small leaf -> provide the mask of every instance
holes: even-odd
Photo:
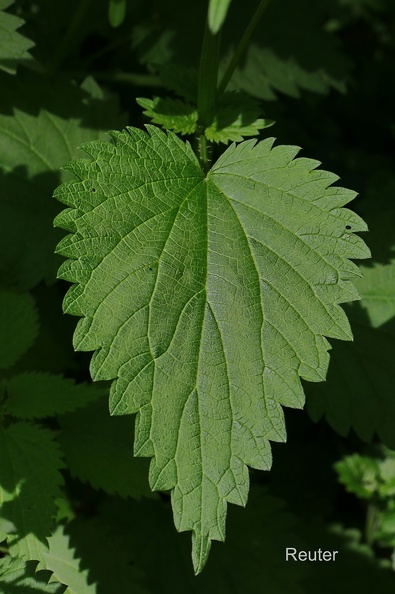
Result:
[[[362,456],[358,454],[354,454],[346,457],[334,465],[339,477],[339,481],[345,486],[347,491],[353,493],[359,497],[368,499],[373,497],[378,490],[379,484],[379,465],[377,460],[366,456]]]
[[[144,108],[143,114],[150,118],[153,123],[158,124],[167,129],[177,133],[186,134],[191,134],[196,131],[198,116],[197,108],[178,99],[156,97],[152,100],[144,98],[136,99],[137,103]]]
[[[8,414],[21,419],[35,419],[44,418],[67,412],[83,407],[99,398],[106,393],[106,389],[101,390],[86,384],[80,384],[76,385],[74,381],[61,376],[34,372],[27,372],[22,374],[15,376],[8,381],[6,387],[8,397],[5,403],[5,409]]]
[[[210,0],[209,4],[208,15],[208,21],[209,27],[212,33],[215,34],[219,31],[223,24],[225,20],[226,16],[231,0]]]
[[[50,534],[56,509],[54,499],[60,495],[60,486],[62,479],[59,470],[63,467],[57,446],[54,442],[52,432],[37,426],[19,422],[0,431],[0,500],[1,504],[0,519],[15,528],[7,536],[9,548],[11,555],[23,557],[27,560],[43,561],[43,553],[48,549],[47,538]]]
[[[44,553],[44,563],[45,568],[53,572],[54,579],[68,586],[64,594],[97,594],[96,584],[93,584],[88,578],[88,571],[80,569],[80,561],[75,556],[74,550],[70,547],[69,536],[65,534],[63,526],[58,526],[54,534],[48,539],[49,545],[49,550]]]
[[[5,9],[14,4],[14,0],[0,0],[0,69],[10,74],[15,74],[17,69],[18,62],[32,59],[28,52],[35,44],[31,41],[16,31],[24,24],[24,21],[16,16],[4,11]]]
[[[1,559],[0,560],[1,594],[64,594],[66,587],[59,583],[48,583],[51,577],[51,572],[43,570],[36,572],[37,563],[19,558],[12,558],[8,556]]]
[[[115,28],[121,25],[125,19],[126,11],[126,0],[109,0],[108,11],[108,15],[109,21],[111,26]]]
[[[253,140],[230,146],[205,176],[192,149],[176,136],[149,125],[149,134],[134,128],[112,133],[113,144],[94,142],[82,148],[93,160],[76,161],[67,166],[77,179],[58,188],[55,197],[70,207],[59,215],[54,223],[72,232],[58,247],[58,252],[71,258],[60,267],[59,276],[76,284],[66,293],[64,311],[82,317],[73,338],[76,350],[96,350],[90,366],[93,379],[115,379],[110,392],[110,404],[113,414],[137,413],[135,454],[154,458],[150,466],[150,486],[155,490],[171,490],[175,523],[178,531],[193,530],[193,562],[198,573],[205,564],[212,540],[224,540],[227,502],[246,505],[249,482],[247,465],[260,469],[271,468],[270,440],[285,441],[285,427],[281,405],[301,408],[305,399],[300,379],[323,381],[329,361],[327,336],[350,341],[351,333],[347,318],[339,303],[359,298],[351,279],[361,273],[349,258],[367,258],[370,252],[360,238],[345,230],[363,231],[367,227],[355,213],[341,207],[355,197],[354,192],[330,185],[338,179],[335,175],[318,169],[316,160],[294,159],[299,149],[287,146],[273,147],[273,138],[257,143]]]
[[[209,141],[220,143],[221,142],[227,144],[231,141],[234,142],[242,141],[245,137],[258,135],[260,130],[268,127],[274,124],[273,120],[267,120],[259,118],[262,112],[258,102],[251,97],[241,93],[233,92],[227,92],[219,99],[212,125],[205,129],[205,135]]]
[[[257,101],[241,93],[233,92],[227,92],[218,100],[212,122],[204,131],[206,138],[213,142],[221,142],[227,144],[231,141],[241,141],[246,136],[256,136],[261,129],[271,126],[274,122],[270,120],[260,119],[259,116],[262,111]],[[137,99],[137,103],[145,109],[144,114],[151,118],[152,122],[161,125],[164,129],[183,134],[192,134],[196,131],[198,122],[198,114],[197,107],[177,99],[155,97],[153,100],[142,98]]]
[[[132,421],[131,417],[117,418],[111,418],[108,412],[108,402],[99,400],[80,411],[60,417],[59,421],[61,429],[58,439],[65,456],[66,462],[72,475],[84,482],[88,482],[96,489],[100,488],[109,493],[116,493],[124,497],[132,497],[138,499],[142,496],[152,496],[149,487],[147,477],[147,465],[144,460],[133,458],[133,446]]]
[[[0,369],[7,369],[17,362],[19,358],[23,355],[34,342],[38,333],[38,324],[36,308],[33,299],[27,294],[19,294],[6,291],[0,291]]]

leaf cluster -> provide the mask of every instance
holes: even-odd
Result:
[[[217,94],[208,119],[201,121],[199,109],[199,55],[206,16],[210,33],[222,35],[218,79],[220,85],[258,2],[156,0],[151,2],[117,0],[40,2],[2,0],[0,4],[0,380],[0,593],[74,594],[212,592],[230,594],[246,590],[298,594],[332,591],[388,594],[394,590],[394,409],[395,303],[393,111],[395,10],[391,0],[286,1],[268,3],[226,89]],[[286,564],[284,549],[288,548],[340,550],[339,564]],[[192,530],[195,570],[203,569],[212,540],[224,540],[227,503],[240,504],[229,506],[225,544],[214,545],[206,569],[195,578],[190,561],[190,537],[174,530]],[[88,355],[72,350],[73,319],[62,314],[63,299],[66,311],[80,317],[73,345],[83,351],[95,351],[90,368],[97,384],[90,383]],[[362,197],[337,185],[337,177],[321,168],[320,161],[341,175],[343,185],[356,188]],[[205,142],[208,146],[214,166],[201,169]],[[372,259],[358,232],[365,231],[367,222]],[[276,144],[265,129],[276,120]],[[59,260],[55,246],[66,258],[56,279]],[[294,409],[302,408],[306,392],[308,416]],[[296,144],[307,149],[300,158]]]

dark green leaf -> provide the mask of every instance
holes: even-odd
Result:
[[[43,418],[71,411],[83,407],[107,393],[106,389],[100,389],[84,384],[76,385],[74,381],[57,375],[29,372],[15,376],[8,381],[6,389],[8,398],[5,404],[6,412],[18,418],[25,419]]]
[[[0,291],[0,369],[7,369],[17,362],[19,358],[23,355],[34,342],[38,332],[38,324],[36,308],[33,299],[27,294],[19,294],[6,291]]]
[[[20,422],[0,431],[0,500],[1,504],[0,521],[9,527],[7,538],[11,555],[23,557],[27,560],[43,561],[43,555],[48,547],[46,538],[50,535],[56,510],[54,499],[60,495],[60,486],[62,479],[59,470],[63,467],[57,445],[54,443],[52,431],[36,426]]]
[[[102,401],[90,405],[84,409],[60,418],[61,433],[59,439],[68,466],[72,474],[84,482],[88,482],[96,488],[100,488],[110,493],[117,493],[124,497],[130,497],[139,498],[143,495],[151,496],[147,478],[147,462],[133,457],[133,423],[131,417],[113,418],[109,415],[107,401]]]

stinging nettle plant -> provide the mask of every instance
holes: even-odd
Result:
[[[360,298],[351,280],[361,273],[351,259],[368,258],[370,252],[356,232],[367,230],[364,222],[353,212],[343,207],[356,196],[352,191],[333,185],[338,176],[320,169],[317,161],[297,157],[298,147],[274,145],[274,138],[243,140],[274,123],[260,117],[259,103],[251,96],[226,89],[268,1],[261,1],[232,57],[220,74],[220,36],[230,0],[210,0],[198,71],[175,65],[157,67],[165,85],[176,93],[178,98],[137,99],[155,125],[110,133],[112,142],[94,141],[81,146],[90,159],[72,161],[65,167],[75,178],[56,189],[55,197],[69,207],[56,217],[55,225],[71,232],[59,244],[56,251],[67,258],[59,270],[59,277],[73,283],[64,300],[64,312],[81,317],[74,335],[75,350],[95,351],[90,365],[93,380],[113,380],[109,405],[112,415],[136,414],[134,455],[152,457],[149,479],[152,490],[170,490],[176,529],[192,531],[194,572],[201,572],[208,556],[212,540],[224,540],[227,502],[246,505],[249,485],[248,466],[268,471],[271,466],[270,441],[286,441],[282,406],[301,408],[305,402],[301,380],[324,381],[329,361],[329,338],[352,340],[350,325],[340,304]],[[214,162],[217,145],[231,143]],[[176,135],[191,135],[192,145]]]

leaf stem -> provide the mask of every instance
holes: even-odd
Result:
[[[197,104],[199,116],[198,124],[199,134],[199,158],[204,171],[207,172],[210,164],[210,144],[207,140],[204,134],[205,128],[210,124],[215,111],[217,92],[218,74],[220,50],[220,32],[214,34],[211,32],[207,20],[205,29],[202,46],[199,69],[198,91]]]
[[[201,165],[205,173],[207,173],[211,163],[211,146],[203,132],[198,138],[199,157]]]
[[[365,540],[368,545],[372,546],[375,538],[375,534],[377,529],[377,509],[374,503],[369,502],[367,509],[366,515],[365,528]]]
[[[201,54],[199,69],[198,94],[197,107],[198,105],[199,118],[202,124],[209,123],[215,106],[217,89],[220,43],[220,33],[214,34],[210,31],[208,24],[206,24]]]
[[[263,13],[270,1],[271,0],[261,0],[237,47],[230,62],[226,68],[218,87],[218,95],[222,95],[224,92],[239,62],[241,57],[248,45],[252,34],[258,23]]]

